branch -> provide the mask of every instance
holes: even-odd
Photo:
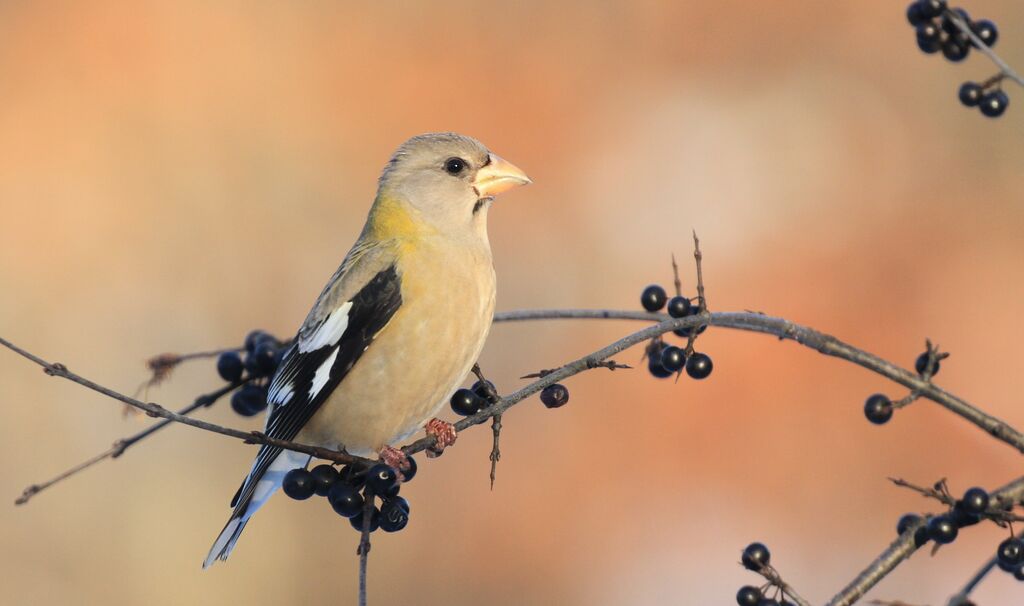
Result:
[[[947,606],[966,606],[971,603],[968,599],[969,595],[986,576],[997,566],[998,562],[997,556],[992,556],[975,574],[959,592],[950,598]],[[1024,539],[1024,532],[1017,534],[1018,538]]]
[[[922,520],[909,528],[901,535],[846,587],[830,600],[826,606],[848,606],[854,603],[883,578],[918,549],[914,539],[915,532],[926,523]],[[1005,502],[1018,502],[1024,495],[1024,476],[989,494],[993,498]]]

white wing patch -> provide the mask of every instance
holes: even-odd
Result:
[[[283,405],[289,402],[294,394],[292,383],[286,383],[279,388],[273,395],[271,399],[273,403]]]
[[[307,353],[329,345],[334,345],[338,343],[348,326],[349,314],[353,303],[348,301],[332,312],[324,322],[306,339],[299,341],[298,348],[299,353]]]
[[[330,372],[336,360],[339,351],[336,347],[331,354],[321,365],[316,371],[312,380],[311,390],[309,396],[311,402],[323,388],[330,378]]]

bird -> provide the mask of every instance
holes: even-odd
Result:
[[[394,446],[421,429],[435,436],[435,454],[455,442],[455,426],[435,418],[478,360],[493,320],[496,281],[487,229],[487,215],[496,195],[531,181],[524,172],[471,137],[447,132],[416,135],[398,147],[380,174],[376,195],[361,233],[316,300],[270,380],[264,433],[269,437],[344,451],[357,456],[379,456],[384,462],[402,468],[406,456]],[[202,568],[229,557],[248,521],[281,485],[287,471],[309,465],[310,455],[262,444],[248,474],[231,502],[232,514],[207,555]]]

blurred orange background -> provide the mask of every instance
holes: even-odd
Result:
[[[1019,428],[1023,426],[1020,302],[1024,297],[1023,108],[1015,87],[1006,116],[992,121],[956,102],[958,83],[995,72],[981,55],[956,66],[918,52],[901,3],[783,1],[502,3],[186,2],[0,3],[0,335],[111,387],[130,392],[146,377],[143,360],[162,351],[192,351],[236,344],[252,327],[290,336],[357,235],[387,156],[404,138],[426,131],[453,130],[473,135],[529,173],[536,184],[500,198],[490,216],[501,310],[530,307],[638,308],[638,293],[649,282],[671,283],[670,253],[683,260],[685,287],[692,293],[691,228],[702,236],[709,304],[715,311],[755,309],[813,326],[909,367],[929,336],[951,353],[936,382]],[[467,432],[444,458],[420,462],[420,476],[403,491],[413,504],[410,527],[396,535],[375,535],[369,575],[371,604],[728,604],[740,586],[758,581],[736,563],[751,540],[767,542],[782,576],[816,604],[830,598],[893,539],[898,515],[935,507],[885,481],[889,475],[927,483],[946,476],[957,495],[973,484],[993,488],[1021,474],[1020,454],[934,404],[918,402],[878,428],[863,419],[862,400],[877,390],[899,397],[904,391],[856,367],[765,336],[710,329],[697,343],[715,359],[715,373],[707,381],[656,381],[643,371],[593,371],[569,380],[570,405],[548,412],[534,398],[506,415],[496,487],[488,487],[489,430]],[[274,498],[250,526],[230,562],[203,573],[199,567],[256,450],[220,436],[177,426],[16,508],[11,503],[25,486],[49,477],[150,422],[122,415],[120,406],[0,351],[0,484],[9,503],[0,509],[3,604],[355,603],[357,534],[324,503]],[[641,327],[634,322],[562,322],[495,326],[481,364],[504,393],[526,384],[518,376],[571,360]],[[923,549],[868,596],[942,605],[994,551],[1005,532],[989,525],[971,528],[933,558]],[[964,6],[1003,27],[997,50],[1016,67],[1024,65],[1024,6],[1009,0],[977,0]],[[174,408],[219,385],[212,361],[183,366],[148,398]],[[976,593],[980,605],[1019,603],[1024,586],[995,572]],[[235,416],[225,402],[201,416],[247,430],[261,422]],[[630,349],[617,360],[637,364],[642,352]]]

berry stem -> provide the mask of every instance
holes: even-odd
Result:
[[[962,33],[968,37],[978,50],[992,61],[1000,70],[1000,80],[1006,77],[1024,88],[1024,79],[1018,74],[997,54],[975,34],[968,24],[963,21],[959,14],[952,10],[946,9],[945,15]]]

